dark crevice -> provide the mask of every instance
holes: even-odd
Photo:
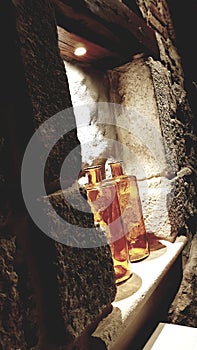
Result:
[[[197,71],[196,67],[197,57],[197,51],[194,49],[196,40],[197,24],[196,20],[197,6],[197,2],[194,0],[188,0],[187,3],[183,2],[179,2],[178,7],[176,2],[172,0],[167,0],[175,32],[176,38],[176,42],[175,44],[178,50],[181,57],[181,61],[184,73],[184,80],[185,88],[187,92],[188,98],[189,103],[194,115],[197,116]],[[196,134],[197,131],[197,125],[196,121],[193,121],[193,127]]]

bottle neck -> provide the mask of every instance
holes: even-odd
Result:
[[[84,169],[86,173],[88,176],[88,184],[93,185],[102,181],[102,179],[101,166],[91,166],[93,167],[89,167],[85,169]]]
[[[108,164],[110,165],[112,177],[115,177],[124,175],[122,164],[121,162],[115,162]]]

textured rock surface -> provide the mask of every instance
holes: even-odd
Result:
[[[183,87],[186,86],[186,77],[184,77],[181,62],[181,58],[177,52],[176,43],[176,37],[167,2],[161,1],[138,0],[139,9],[147,22],[156,30],[163,68],[161,70],[161,62],[148,61],[151,69],[160,118],[161,128],[164,140],[164,146],[170,149],[171,156],[167,159],[172,159],[174,164],[176,164],[176,178],[179,177],[179,184],[177,188],[173,208],[173,213],[170,212],[170,219],[174,226],[178,226],[180,231],[184,233],[188,238],[188,243],[183,253],[183,281],[181,285],[180,290],[170,310],[169,316],[169,320],[174,323],[180,323],[187,326],[196,326],[196,304],[197,302],[195,293],[196,287],[196,255],[195,251],[196,243],[196,236],[193,238],[196,232],[196,216],[197,212],[196,207],[197,184],[196,177],[196,137],[194,133],[195,127],[194,116],[188,103],[186,92]],[[164,106],[162,96],[169,102]],[[180,216],[185,220],[180,223]],[[166,67],[170,73],[164,72]]]
[[[65,70],[57,48],[57,37],[55,23],[52,10],[48,1],[43,4],[27,1],[25,4],[25,12],[19,8],[18,18],[17,16],[18,29],[21,43],[23,43],[26,37],[30,38],[27,43],[22,49],[22,54],[26,75],[27,82],[33,107],[33,115],[35,127],[37,127],[45,120],[66,107],[70,107],[71,103]],[[115,281],[113,273],[113,266],[109,249],[107,246],[99,248],[99,251],[95,253],[93,249],[89,251],[84,250],[79,252],[70,247],[57,244],[56,248],[49,245],[46,249],[46,255],[48,248],[53,251],[52,257],[53,263],[57,266],[57,270],[54,274],[54,279],[56,273],[59,292],[56,296],[59,300],[61,317],[64,321],[66,331],[74,338],[80,335],[85,329],[115,297]],[[62,162],[72,149],[79,145],[75,128],[73,131],[65,135],[57,144],[51,152],[46,166],[45,179],[47,184],[54,180],[59,179]],[[66,206],[61,197],[55,196],[56,200],[55,204],[64,211],[64,218],[78,220],[78,225],[81,220],[82,227],[85,220],[82,216],[78,218],[76,213],[71,213],[70,207]],[[45,134],[42,137],[42,142],[46,143],[50,142],[50,130],[44,130]],[[75,121],[73,111],[68,116],[67,124],[75,125]],[[81,163],[80,146],[75,161]],[[37,21],[37,13],[44,19],[44,23]],[[92,290],[87,283],[89,277],[91,280],[91,285],[96,285]],[[36,22],[33,28],[28,23]],[[93,226],[93,219],[92,215],[89,220]],[[50,49],[49,53],[46,48],[47,44]],[[69,166],[72,167],[73,158]],[[105,292],[101,293],[100,289]]]
[[[73,98],[74,103],[82,102],[110,101],[131,106],[136,112],[136,129],[133,129],[134,115],[126,115],[133,130],[138,131],[143,130],[142,135],[136,139],[132,138],[133,134],[114,128],[97,128],[96,123],[96,110],[93,109],[88,121],[92,127],[92,136],[98,135],[94,148],[104,165],[106,158],[105,150],[109,148],[104,135],[127,142],[133,151],[132,156],[125,153],[126,172],[134,173],[139,177],[145,218],[150,231],[156,230],[158,222],[165,237],[172,239],[180,231],[188,236],[189,240],[184,257],[184,278],[179,292],[170,312],[170,321],[195,326],[196,252],[196,238],[192,239],[196,229],[194,221],[196,210],[196,176],[194,171],[196,164],[195,138],[192,128],[193,117],[187,101],[183,87],[183,75],[179,56],[174,45],[174,33],[168,9],[165,1],[139,0],[138,5],[142,15],[150,26],[156,30],[160,50],[161,62],[156,62],[151,58],[147,61],[137,58],[127,65],[105,75],[89,71],[80,77],[80,83],[74,93],[80,92],[80,100]],[[72,340],[81,333],[114,297],[115,293],[111,258],[108,246],[92,250],[80,251],[80,256],[92,283],[89,288],[90,282],[79,261],[79,249],[64,246],[51,240],[34,227],[21,229],[20,214],[15,231],[5,224],[6,216],[1,210],[1,270],[2,290],[0,294],[0,302],[2,314],[1,331],[1,346],[3,350],[28,349],[33,347],[49,349],[50,345],[46,341],[61,345]],[[20,45],[15,38],[6,37],[2,26],[2,45],[12,41],[14,49],[2,50],[5,57],[1,69],[4,83],[3,106],[1,110],[6,120],[0,140],[0,151],[2,156],[0,180],[3,185],[11,181],[20,183],[20,164],[26,142],[30,135],[41,123],[60,111],[72,105],[65,70],[58,52],[56,26],[51,5],[48,1],[38,2],[31,0],[19,1],[13,0],[17,15],[17,29],[20,39]],[[45,168],[45,178],[48,189],[53,193],[51,199],[54,208],[64,216],[66,211],[62,209],[66,204],[62,194],[56,192],[59,188],[59,173],[63,160],[73,147],[78,146],[75,162],[81,162],[80,146],[75,127],[72,132],[57,143],[51,152]],[[22,55],[27,85],[33,112],[22,105],[18,108],[10,102],[14,97],[14,104],[18,100],[20,88],[12,82],[14,75],[13,63],[17,46]],[[158,137],[152,151],[161,167],[158,172],[158,162],[151,156],[149,146],[155,138],[149,125],[154,125]],[[46,130],[41,139],[46,148],[50,140],[50,130]],[[81,152],[84,163],[93,162],[93,153],[89,151],[88,158]],[[69,113],[67,122],[75,125],[74,114]],[[161,210],[155,210],[154,203],[162,201]],[[27,231],[31,233],[28,242],[22,243]],[[151,223],[149,219],[154,212],[158,220]],[[123,121],[123,116],[113,116],[112,120]],[[147,140],[148,145],[143,148],[138,142]],[[141,116],[143,116],[143,125],[137,126]],[[26,101],[26,95],[20,95],[21,101]],[[149,196],[143,197],[144,187]],[[16,119],[14,112],[16,107],[18,111]],[[64,302],[69,293],[73,295]],[[72,183],[73,179],[65,178]],[[17,118],[23,114],[22,120]],[[68,271],[68,263],[72,269]],[[106,287],[106,295],[102,294]],[[8,128],[13,124],[13,130]],[[136,151],[139,157],[134,157]],[[87,225],[86,219],[82,224]]]
[[[188,103],[186,92],[184,89],[187,77],[183,75],[182,63],[184,59],[180,57],[176,47],[176,37],[170,12],[167,1],[142,0],[138,0],[138,14],[141,14],[148,24],[155,29],[160,51],[161,62],[155,62],[149,58],[148,62],[151,72],[155,93],[164,145],[168,162],[174,170],[174,175],[171,181],[175,182],[174,197],[172,209],[169,213],[169,219],[174,228],[185,234],[188,238],[188,243],[183,254],[183,268],[185,265],[183,282],[177,297],[170,311],[170,321],[184,324],[190,326],[194,326],[196,317],[196,311],[195,307],[196,303],[195,290],[196,273],[195,269],[196,259],[196,255],[194,251],[194,246],[196,246],[196,237],[193,242],[192,239],[196,232],[196,196],[197,192],[196,175],[196,137],[194,133],[194,116]],[[128,7],[132,6],[127,1]]]
[[[24,340],[24,334],[22,324],[22,319],[20,311],[19,298],[17,287],[18,278],[16,273],[13,267],[13,261],[15,253],[15,237],[10,238],[8,234],[6,239],[0,236],[0,278],[1,282],[0,299],[0,309],[1,313],[0,332],[0,348],[6,350],[11,349],[24,348],[25,343]]]
[[[147,62],[142,59],[138,59],[116,70],[110,71],[110,81],[112,86],[114,81],[118,81],[118,88],[115,94],[111,94],[113,101],[116,101],[118,92],[121,97],[122,104],[130,107],[127,114],[115,116],[119,124],[126,125],[128,122],[130,133],[123,131],[119,128],[117,132],[119,140],[129,148],[129,152],[124,152],[122,156],[125,165],[125,169],[127,173],[136,175],[138,179],[146,227],[149,232],[154,232],[159,235],[173,241],[181,228],[185,225],[185,210],[186,192],[183,180],[176,179],[176,175],[182,164],[181,161],[185,156],[185,152],[182,125],[171,120],[171,113],[175,111],[177,107],[176,99],[173,93],[172,85],[170,81],[170,74],[160,62],[155,62],[150,57]]]
[[[197,327],[197,320],[195,316],[197,313],[196,292],[197,286],[197,235],[195,235],[192,241],[189,256],[184,269],[183,278],[181,286],[172,305],[169,311],[169,321],[176,324],[188,325],[192,327]]]
[[[16,31],[15,12],[11,2],[1,2],[0,29],[3,48],[8,46],[8,50],[4,49],[0,60],[1,74],[1,87],[0,110],[1,114],[0,129],[1,136],[0,157],[0,252],[1,259],[0,270],[0,306],[1,312],[0,335],[0,345],[1,349],[25,349],[27,344],[26,339],[26,332],[29,331],[29,344],[35,345],[37,342],[37,327],[35,321],[36,310],[34,301],[34,294],[31,282],[29,276],[22,281],[26,288],[23,294],[21,294],[21,276],[18,272],[19,265],[21,266],[24,274],[26,270],[26,262],[23,255],[20,250],[18,238],[22,234],[23,228],[21,217],[23,209],[21,198],[20,181],[20,171],[22,155],[29,137],[29,131],[31,124],[28,127],[27,117],[31,111],[25,89],[24,74],[19,51],[18,39]],[[9,18],[9,31],[5,33],[4,28]],[[23,307],[28,299],[28,308],[24,311]]]
[[[177,49],[174,43],[175,41],[175,33],[167,2],[168,1],[157,0],[159,1],[149,0],[138,0],[137,3],[139,12],[141,12],[142,17],[146,20],[147,24],[151,26],[156,32],[156,34],[160,51],[160,56],[161,60],[164,64],[171,72],[174,77],[175,81],[179,82],[183,86],[183,73],[181,65],[181,59],[177,51]]]
[[[87,329],[102,313],[114,299],[116,291],[114,272],[110,250],[108,244],[97,249],[75,249],[56,242],[48,237],[36,227],[29,217],[24,205],[20,200],[21,193],[20,184],[21,163],[24,151],[30,137],[38,127],[56,113],[72,105],[64,65],[60,57],[57,42],[56,24],[52,6],[49,1],[37,2],[26,0],[24,1],[13,1],[12,25],[13,37],[8,41],[11,47],[11,54],[3,62],[7,71],[14,66],[12,62],[20,61],[19,69],[17,64],[16,74],[4,77],[10,79],[8,89],[4,90],[5,99],[0,106],[3,117],[3,131],[1,139],[1,154],[7,162],[1,162],[2,170],[1,174],[3,194],[0,205],[1,277],[0,307],[2,312],[1,331],[1,348],[6,350],[27,349],[54,349],[64,345],[66,349],[72,347],[71,343]],[[77,152],[69,165],[76,164],[81,165],[80,145],[76,132],[74,115],[71,111],[64,123],[74,126],[72,131],[60,139],[51,151],[45,166],[45,182],[47,190],[51,192],[56,191],[59,187],[60,170],[66,155],[77,146]],[[47,149],[54,131],[49,128],[43,132],[39,140]],[[11,15],[7,7],[11,3],[7,2],[3,16],[9,19]],[[84,217],[76,218],[75,213],[67,212],[67,218],[71,217],[85,222]],[[69,184],[75,180],[66,172],[65,179]],[[66,204],[59,198],[58,208]],[[93,225],[93,216],[89,215],[89,225]],[[13,78],[18,83],[11,84]],[[64,211],[71,209],[67,206]]]
[[[57,32],[54,14],[52,6],[49,1],[45,1],[42,5],[38,2],[34,2],[30,0],[25,0],[22,6],[16,6],[17,25],[17,29],[20,41],[22,59],[23,57],[24,68],[29,94],[30,95],[33,109],[33,122],[36,129],[45,121],[59,112],[72,107],[67,79],[62,59],[60,58],[57,42]],[[45,166],[45,184],[50,186],[50,183],[58,182],[61,166],[66,156],[71,150],[80,145],[76,133],[74,114],[71,109],[70,113],[65,113],[66,124],[71,127],[71,131],[58,140],[51,150]],[[50,125],[45,127],[41,135],[41,141],[47,149],[51,139],[55,134],[54,126]],[[73,164],[81,162],[80,146],[78,147]],[[37,16],[38,12],[41,19],[40,22]]]
[[[99,162],[104,165],[106,160],[113,151],[113,144],[112,140],[116,139],[116,132],[114,117],[109,105],[107,106],[105,124],[98,123],[98,119],[99,113],[103,111],[102,106],[100,112],[98,102],[110,102],[109,95],[109,83],[107,74],[105,72],[89,68],[82,67],[65,62],[72,102],[75,109],[75,114],[77,126],[77,134],[81,144],[82,161],[83,167]],[[105,125],[108,123],[112,125]]]
[[[115,296],[116,292],[115,283],[115,278],[110,250],[107,244],[107,240],[102,231],[94,227],[93,222],[93,216],[87,203],[83,196],[79,192],[77,183],[65,190],[54,193],[49,196],[38,200],[42,203],[41,207],[46,218],[48,219],[49,235],[58,241],[66,243],[64,245],[56,243],[57,255],[57,261],[54,263],[57,265],[58,285],[59,292],[61,296],[61,308],[64,318],[69,324],[69,330],[75,338],[81,334],[86,326],[95,320],[96,315],[99,315]],[[65,229],[64,222],[62,226],[58,218],[60,217],[72,226],[69,231]]]
[[[150,71],[143,58],[139,58],[123,66],[110,71],[109,70],[110,92],[110,100],[115,103],[120,103],[123,107],[122,113],[115,113],[115,119],[119,127],[117,127],[117,139],[125,146],[124,153],[118,156],[123,158],[125,169],[129,174],[135,173],[138,178],[148,178],[164,174],[168,172],[159,121],[158,113]]]

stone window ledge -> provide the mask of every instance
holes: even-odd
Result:
[[[115,301],[112,304],[113,308],[111,313],[104,319],[100,323],[92,335],[101,339],[105,342],[107,349],[114,350],[120,350],[127,349],[128,346],[132,346],[132,350],[140,349],[140,340],[148,338],[158,323],[162,320],[163,312],[167,311],[180,285],[182,277],[182,267],[181,263],[182,251],[187,241],[187,237],[179,236],[173,243],[159,238],[155,247],[151,252],[149,257],[139,262],[130,264],[133,272],[130,279],[117,287],[117,293]],[[138,340],[135,336],[139,333]]]

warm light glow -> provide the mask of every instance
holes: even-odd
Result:
[[[83,46],[79,46],[81,47],[77,47],[74,52],[75,55],[77,56],[81,56],[85,55],[87,51],[85,47]]]

